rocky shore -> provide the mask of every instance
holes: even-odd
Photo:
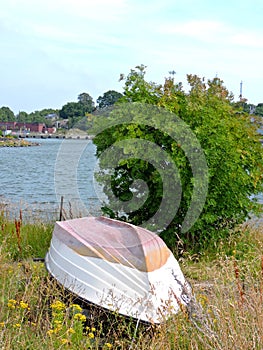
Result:
[[[39,146],[40,144],[36,142],[30,142],[26,140],[22,139],[14,138],[4,137],[0,137],[0,147],[26,147],[35,146]]]

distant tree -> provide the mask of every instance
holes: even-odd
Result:
[[[41,123],[45,123],[45,118],[41,113],[40,111],[35,111],[28,114],[28,120],[27,120],[28,122]]]
[[[37,121],[40,122],[44,123],[47,127],[52,127],[54,124],[54,119],[58,119],[59,115],[59,110],[48,108],[46,108],[37,112]],[[50,115],[53,118],[49,118]]]
[[[97,102],[99,108],[105,108],[113,105],[123,96],[122,94],[118,92],[113,90],[110,90],[106,92],[101,96],[99,96],[96,102]]]
[[[78,97],[78,102],[84,107],[85,113],[90,113],[94,110],[95,106],[93,99],[88,93],[81,93]]]
[[[76,126],[76,125],[83,117],[84,119],[87,112],[88,114],[85,104],[78,102],[70,102],[65,105],[62,108],[59,112],[59,114],[60,118],[64,119],[68,119],[68,128],[72,128]]]
[[[16,119],[19,122],[35,123],[34,122],[44,123],[49,126],[54,122],[46,118],[49,115],[59,116],[59,110],[55,109],[47,108],[44,109],[39,111],[35,111],[30,113],[29,114],[23,111],[21,111],[17,114]]]
[[[29,121],[29,117],[27,112],[23,111],[19,111],[19,112],[16,117],[17,121],[20,122],[27,122]]]
[[[4,122],[11,121],[15,121],[15,116],[12,110],[8,107],[3,106],[3,107],[0,108],[0,121]]]
[[[242,99],[244,100],[237,101],[232,103],[233,106],[242,114],[244,112],[255,115],[256,114],[256,105],[249,103],[248,104],[246,99]]]
[[[49,115],[57,115],[57,116],[59,115],[59,111],[58,109],[46,108],[45,109],[38,111],[40,115],[46,118]]]
[[[260,116],[263,117],[263,103],[259,103],[256,107],[255,110],[255,114]]]
[[[81,117],[85,116],[85,108],[83,104],[78,102],[67,102],[69,103],[65,104],[59,112],[59,114],[60,118],[65,119],[67,119]]]
[[[74,127],[78,124],[79,125],[86,125],[86,123],[87,115],[93,111],[94,111],[95,107],[95,105],[91,96],[87,93],[81,93],[78,97],[78,102],[70,102],[63,106],[62,108],[59,112],[59,117],[63,119],[68,119],[68,127],[70,128]],[[80,123],[81,118],[82,118],[86,119]]]

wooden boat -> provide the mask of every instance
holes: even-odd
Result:
[[[191,290],[174,256],[159,236],[145,229],[126,223],[103,217],[86,217],[59,222],[56,222],[53,233],[50,247],[45,259],[47,269],[54,278],[67,289],[84,300],[112,311],[147,322],[156,323],[161,323],[171,314],[177,313],[182,305],[187,306],[191,299]]]

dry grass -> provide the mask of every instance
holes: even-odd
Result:
[[[183,272],[192,284],[197,303],[192,308],[190,315],[184,311],[172,317],[160,326],[150,327],[141,325],[137,328],[135,323],[116,315],[101,314],[98,310],[93,311],[92,319],[82,319],[71,312],[74,302],[48,275],[43,263],[32,261],[36,254],[41,255],[39,241],[47,240],[47,228],[42,225],[30,229],[16,223],[8,223],[0,220],[0,238],[1,242],[0,257],[0,349],[6,350],[35,349],[157,349],[238,349],[242,350],[263,349],[263,233],[260,227],[244,228],[237,234],[231,236],[229,240],[218,245],[211,255],[208,251],[198,258],[187,256],[180,261]],[[28,233],[33,234],[35,238],[27,237]]]

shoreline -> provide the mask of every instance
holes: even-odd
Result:
[[[0,137],[0,147],[27,147],[36,146],[40,146],[40,144],[36,142],[33,142],[18,138],[18,139],[16,138]]]

